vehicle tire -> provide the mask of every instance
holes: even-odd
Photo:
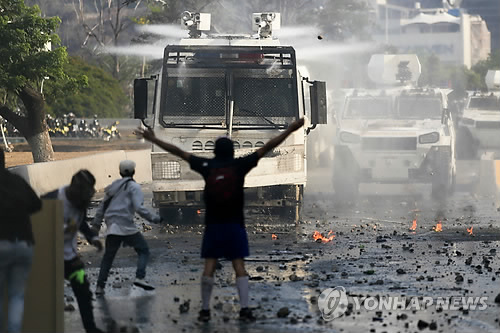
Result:
[[[357,199],[359,192],[359,175],[357,166],[352,165],[353,163],[349,161],[349,158],[339,151],[336,150],[333,165],[333,185],[335,193],[335,197],[339,200],[344,201],[354,201]]]
[[[180,220],[180,218],[179,209],[175,207],[161,207],[159,210],[159,214],[164,222],[170,224],[178,224]]]
[[[450,194],[453,189],[454,176],[451,169],[451,152],[447,151],[438,151],[435,161],[433,170],[434,170],[432,178],[432,198],[438,200],[444,200]]]
[[[296,223],[300,220],[301,216],[302,208],[300,204],[290,206],[274,207],[269,208],[269,212],[273,215],[277,217],[282,221],[287,222],[291,222]]]
[[[182,224],[190,225],[195,224],[203,224],[203,220],[201,216],[202,215],[198,213],[199,208],[186,208],[186,207],[181,209],[181,217],[180,219]]]

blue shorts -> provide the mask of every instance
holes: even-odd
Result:
[[[239,224],[226,223],[228,224],[210,224],[206,225],[202,243],[201,258],[219,258],[223,257],[229,260],[246,257],[249,256],[249,250],[247,234],[245,228]]]

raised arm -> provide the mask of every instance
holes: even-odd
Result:
[[[181,149],[176,146],[158,139],[155,135],[154,131],[151,129],[144,129],[138,128],[134,133],[142,137],[146,140],[151,142],[157,145],[166,151],[171,153],[189,162],[189,157],[190,159],[191,154]]]
[[[266,144],[257,150],[258,157],[261,158],[284,141],[290,134],[300,128],[304,125],[304,118],[300,118],[300,119],[292,123],[284,132],[268,141]]]

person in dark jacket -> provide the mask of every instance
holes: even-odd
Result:
[[[165,150],[189,162],[192,169],[202,175],[205,181],[204,197],[206,208],[205,222],[206,226],[202,243],[201,257],[205,259],[205,266],[201,281],[202,308],[197,319],[206,322],[210,320],[209,302],[214,283],[214,274],[218,258],[223,257],[231,260],[236,274],[236,284],[240,300],[240,320],[247,321],[256,320],[248,306],[248,275],[245,269],[244,260],[249,254],[248,242],[243,213],[244,201],[243,185],[246,174],[257,165],[259,159],[283,142],[290,134],[305,125],[303,117],[289,125],[287,129],[250,155],[238,158],[234,158],[233,142],[229,138],[223,137],[216,140],[213,159],[201,158],[157,138],[152,129],[138,129],[135,133]]]
[[[5,312],[2,308],[5,290],[7,291],[8,301],[7,332],[21,332],[24,309],[24,299],[25,287],[32,264],[34,240],[30,216],[41,209],[42,204],[40,199],[26,181],[19,176],[8,171],[5,167],[5,158],[4,151],[0,149],[0,267],[0,331],[4,332],[3,321]]]
[[[104,331],[97,328],[94,319],[92,303],[92,294],[90,290],[90,285],[85,273],[84,264],[80,258],[77,251],[77,234],[79,230],[84,235],[88,242],[101,251],[103,247],[96,233],[92,231],[85,220],[88,207],[91,199],[95,192],[95,177],[87,170],[81,170],[73,175],[70,185],[64,186],[57,189],[42,196],[45,199],[54,199],[61,200],[63,204],[64,216],[64,271],[65,279],[69,280],[72,289],[76,297],[84,328],[87,333],[99,333]]]

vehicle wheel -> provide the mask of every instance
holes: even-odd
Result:
[[[181,211],[181,217],[180,219],[182,224],[201,224],[203,223],[203,219],[201,218],[201,214],[198,213],[198,208],[182,208]]]
[[[175,207],[162,207],[159,209],[159,213],[162,219],[165,223],[172,224],[178,224],[180,220],[180,218],[179,209]]]
[[[271,210],[272,215],[278,216],[281,220],[288,222],[292,222],[296,223],[300,221],[301,213],[301,208],[302,208],[300,204],[299,204],[291,206],[275,207],[274,206]]]
[[[452,173],[451,167],[451,152],[439,151],[436,157],[433,171],[434,169],[432,180],[432,195],[433,199],[440,200],[444,200],[451,192],[453,187],[454,177]]]
[[[354,201],[357,199],[359,192],[359,178],[357,168],[351,165],[352,163],[347,162],[345,158],[340,154],[334,157],[333,178],[333,185],[335,193],[335,197],[340,200],[345,201]]]

